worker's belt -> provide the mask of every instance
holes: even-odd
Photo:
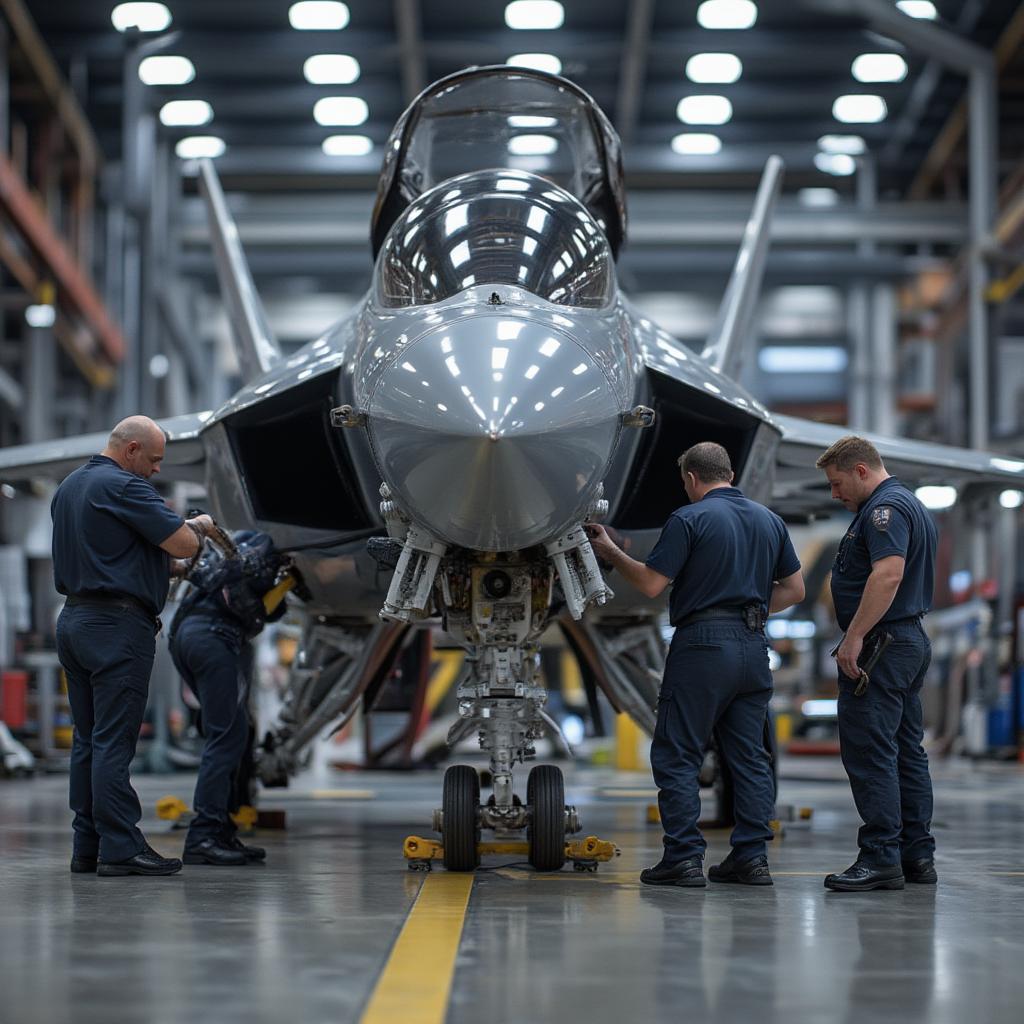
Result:
[[[876,625],[875,629],[881,628],[882,626],[889,625],[907,624],[922,621],[924,612],[919,614],[892,619],[887,619],[883,620]]]
[[[66,600],[67,606],[83,605],[139,611],[159,629],[160,621],[140,599],[130,594],[119,592],[102,592],[74,595],[69,595]]]
[[[692,613],[673,625],[678,629],[696,623],[716,619],[729,619],[741,621],[751,629],[757,631],[763,630],[765,618],[759,605],[753,604],[745,606],[712,606]]]

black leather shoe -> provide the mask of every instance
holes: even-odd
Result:
[[[97,869],[97,858],[78,855],[73,855],[70,864],[70,871],[73,873],[96,873]]]
[[[244,853],[213,838],[208,838],[195,845],[185,847],[183,858],[185,864],[206,864],[220,866],[240,866],[247,863],[247,859]]]
[[[182,861],[176,858],[164,858],[147,845],[142,851],[133,857],[119,862],[109,862],[99,861],[96,870],[98,875],[103,876],[147,875],[168,875],[176,873],[182,869]]]
[[[904,886],[904,877],[901,865],[895,865],[877,868],[858,861],[842,873],[830,874],[824,880],[825,887],[834,891],[845,891],[854,892],[880,889],[891,890],[902,890]]]
[[[902,862],[902,870],[906,881],[917,884],[934,885],[938,880],[933,858],[927,857]]]
[[[773,882],[770,873],[766,855],[760,855],[746,861],[737,864],[731,852],[721,864],[710,867],[708,873],[709,880],[720,883],[732,883],[759,886],[772,886]]]
[[[663,860],[653,867],[641,871],[640,879],[644,884],[653,885],[687,887],[706,887],[706,881],[702,868],[701,858],[695,857],[676,863],[667,863]]]
[[[259,847],[246,845],[239,840],[237,836],[233,836],[230,840],[225,840],[225,844],[231,849],[236,850],[244,854],[247,861],[254,862],[261,862],[266,860],[266,849]]]

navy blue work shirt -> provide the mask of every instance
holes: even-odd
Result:
[[[150,482],[123,469],[111,458],[96,454],[83,466],[71,473],[59,486],[51,503],[53,568],[56,590],[65,595],[128,594],[138,599],[155,617],[162,611],[169,589],[170,556],[158,546],[180,528],[184,520],[169,508]]]
[[[889,477],[880,484],[862,504],[840,544],[831,574],[831,591],[838,623],[843,632],[847,630],[857,610],[874,563],[885,557],[899,556],[905,559],[904,574],[892,603],[880,622],[911,618],[926,613],[932,605],[937,531],[931,515],[916,496],[895,477]]]
[[[647,566],[673,581],[669,605],[671,624],[676,625],[692,613],[716,606],[744,606],[757,601],[766,614],[774,583],[797,572],[800,564],[785,525],[779,516],[764,506],[744,496],[738,488],[731,486],[711,489],[700,501],[677,509],[668,520],[657,543],[645,562]]]

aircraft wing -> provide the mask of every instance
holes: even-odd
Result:
[[[8,482],[23,481],[40,478],[58,481],[105,447],[109,435],[104,432],[0,449],[0,481]],[[167,431],[169,437],[165,459],[160,472],[160,480],[203,483],[204,449],[198,433],[210,417],[210,411],[164,419],[157,422]]]
[[[1024,489],[1024,461],[989,453],[921,441],[863,433],[879,450],[888,471],[911,486],[932,485],[953,485],[959,492],[985,490]],[[778,454],[771,506],[786,518],[799,519],[836,510],[824,474],[814,466],[817,457],[836,440],[853,432],[849,427],[819,423],[795,417],[773,415],[772,420],[782,433]]]

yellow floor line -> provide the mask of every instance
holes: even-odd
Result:
[[[427,875],[359,1024],[443,1024],[446,1014],[457,953],[474,878],[473,874],[436,871]]]

